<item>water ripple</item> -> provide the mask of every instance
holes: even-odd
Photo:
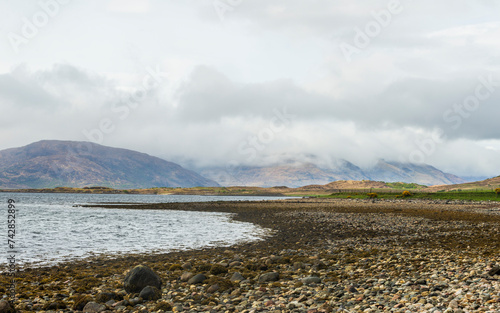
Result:
[[[80,258],[96,254],[107,253],[165,252],[182,249],[194,249],[213,246],[227,245],[261,239],[268,231],[252,224],[232,221],[231,214],[208,212],[145,210],[88,208],[72,207],[76,203],[105,202],[142,202],[146,199],[153,202],[169,202],[168,196],[149,198],[142,196],[104,195],[2,194],[3,199],[13,198],[17,201],[16,228],[16,247],[20,252],[16,257],[19,264],[34,263],[38,264],[55,263],[76,258]],[[188,196],[181,202],[200,201],[199,198]],[[6,252],[0,261],[0,265],[6,264]],[[179,196],[174,197],[179,200]]]

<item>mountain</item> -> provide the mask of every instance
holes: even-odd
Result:
[[[177,164],[170,162],[142,153],[130,150],[108,147],[88,142],[58,141],[45,140],[22,147],[0,151],[0,188],[8,189],[15,188],[47,188],[59,186],[75,187],[94,186],[103,186],[117,188],[181,187],[218,186],[215,181],[205,178],[194,172],[186,169]]]
[[[215,167],[200,169],[198,172],[202,175],[218,181],[222,186],[255,186],[266,187],[279,186],[298,187],[315,184],[322,185],[338,180],[361,180],[366,178],[361,169],[353,164],[343,160],[340,165],[327,169],[321,168],[311,163],[295,163],[264,167],[257,167],[241,166],[230,168]]]
[[[464,183],[463,179],[454,175],[443,172],[429,165],[393,162],[379,160],[374,166],[363,169],[345,160],[337,160],[326,167],[321,167],[312,163],[303,163],[297,162],[272,166],[260,167],[241,166],[235,167],[214,167],[199,169],[199,174],[217,181],[223,186],[259,186],[263,187],[284,186],[294,188],[309,185],[322,185],[341,180],[353,180],[357,181],[364,180],[413,183],[425,185],[436,185]]]
[[[425,164],[402,163],[398,162],[388,162],[383,160],[379,160],[374,167],[365,170],[366,175],[373,180],[389,182],[399,182],[416,183],[424,185],[443,185],[465,183],[465,180],[455,175],[443,172],[432,166]]]

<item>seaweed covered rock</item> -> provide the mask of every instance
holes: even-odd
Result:
[[[126,292],[131,293],[139,293],[147,286],[157,287],[155,288],[161,289],[161,280],[159,276],[152,270],[148,266],[138,265],[129,272],[126,276],[124,280],[124,288]]]

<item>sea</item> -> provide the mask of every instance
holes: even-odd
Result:
[[[84,204],[107,203],[152,203],[228,201],[255,201],[281,199],[286,197],[199,196],[189,195],[72,194],[37,193],[0,193],[1,230],[0,251],[0,269],[14,262],[19,267],[37,267],[102,255],[117,255],[143,253],[165,253],[180,250],[198,249],[206,247],[228,246],[240,243],[261,240],[269,234],[269,230],[250,223],[233,221],[229,213],[184,211],[87,208],[78,206]],[[9,213],[9,199],[13,207]]]

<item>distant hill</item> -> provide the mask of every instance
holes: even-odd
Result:
[[[434,192],[444,190],[442,191],[458,190],[458,189],[462,190],[485,189],[493,189],[500,188],[500,176],[495,177],[491,178],[485,180],[460,184],[446,185],[433,185],[425,189]]]
[[[74,187],[95,186],[103,186],[117,188],[183,187],[191,187],[218,186],[217,182],[203,177],[174,163],[166,161],[156,157],[130,150],[109,147],[87,142],[61,141],[44,140],[23,147],[4,150],[0,151],[0,188],[6,189],[19,188],[48,188],[60,186]]]
[[[364,171],[367,176],[372,180],[390,182],[397,182],[416,183],[424,185],[451,184],[465,183],[465,180],[455,175],[443,172],[435,167],[425,164],[402,163],[398,162],[388,162],[380,159],[375,166]]]
[[[466,181],[454,175],[443,172],[430,165],[392,162],[380,160],[372,167],[363,169],[345,160],[336,160],[327,168],[310,163],[295,163],[281,164],[273,166],[259,167],[240,166],[227,168],[221,167],[214,167],[199,169],[199,173],[204,176],[217,181],[224,186],[259,186],[263,187],[284,186],[294,188],[309,185],[322,185],[341,180],[352,180],[359,181],[363,180],[414,183],[425,185],[438,185],[464,183]]]
[[[322,168],[310,163],[294,163],[264,167],[256,167],[242,166],[231,168],[223,168],[219,167],[205,168],[197,171],[202,175],[217,181],[224,186],[253,186],[268,187],[277,186],[298,187],[315,184],[322,185],[338,180],[361,180],[366,178],[360,168],[346,161],[342,161],[340,165],[327,169]]]

